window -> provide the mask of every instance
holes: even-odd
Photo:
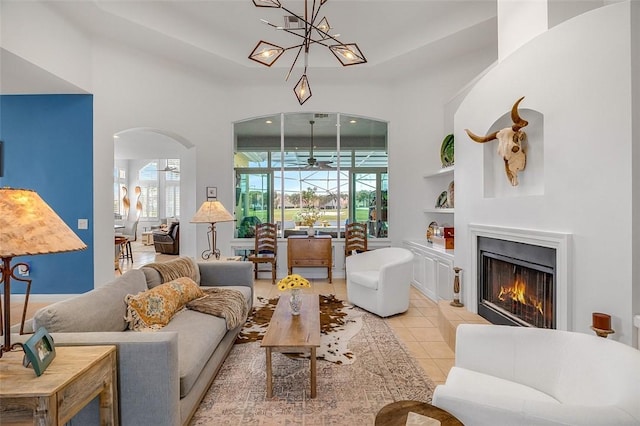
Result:
[[[167,170],[171,170],[164,173],[165,179],[165,217],[180,217],[180,176],[179,172],[180,164],[180,159],[167,159]]]
[[[122,198],[124,194],[122,187],[126,187],[126,170],[117,166],[114,169],[113,201],[114,209],[114,217],[117,219],[122,219],[122,215],[124,210],[123,205]]]
[[[138,171],[138,179],[141,192],[140,200],[142,204],[142,210],[141,219],[158,219],[158,167],[158,161],[153,161],[148,163]]]
[[[370,238],[386,237],[388,233],[388,214],[387,209],[388,189],[387,122],[338,114],[295,113],[261,117],[234,124],[235,144],[234,166],[236,174],[236,234],[238,238],[252,238],[255,224],[262,222],[278,222],[280,237],[307,232],[299,217],[302,210],[310,208],[320,211],[321,217],[314,226],[320,231],[342,238],[345,222],[355,221],[368,223]]]

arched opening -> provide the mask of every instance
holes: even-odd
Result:
[[[186,251],[180,237],[180,219],[188,209],[187,202],[194,199],[195,162],[194,145],[184,137],[168,131],[151,128],[130,128],[114,134],[114,188],[113,192],[114,224],[115,234],[126,234],[130,242],[120,260],[124,269],[150,262],[168,260],[167,256],[176,256]],[[154,237],[154,233],[160,235],[160,231],[165,231],[167,238]],[[133,252],[128,254],[127,249]]]

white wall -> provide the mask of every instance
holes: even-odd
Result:
[[[498,24],[498,54],[500,62],[517,50],[523,45],[548,29],[548,0],[520,0],[516,1],[508,0],[497,0]]]
[[[630,230],[634,224],[632,216],[632,158],[630,32],[629,3],[622,3],[592,11],[561,24],[534,39],[489,71],[468,94],[455,115],[456,159],[456,264],[469,271],[471,259],[468,225],[472,223],[573,233],[573,292],[570,298],[575,307],[569,321],[573,330],[590,333],[591,313],[595,311],[611,313],[615,340],[632,343],[632,242]],[[544,187],[542,195],[522,196],[517,186],[512,197],[483,198],[484,156],[498,154],[468,139],[463,129],[468,128],[481,135],[522,96],[526,96],[520,107],[535,110],[544,116],[544,129],[524,128],[533,135],[528,144],[544,144]],[[475,309],[475,283],[468,277],[463,298],[470,309]],[[528,178],[526,170],[519,176],[523,182]]]
[[[91,41],[82,33],[50,9],[45,3],[14,1],[1,1],[0,6],[0,38],[2,47],[38,66],[84,90],[91,94]]]
[[[633,196],[632,215],[634,221],[631,233],[633,243],[632,247],[633,253],[632,260],[633,276],[632,281],[633,293],[631,298],[633,313],[640,314],[640,194],[640,151],[640,114],[637,112],[640,111],[640,3],[634,1],[631,5],[631,64],[632,86],[632,133],[632,160],[634,165],[632,177],[633,184],[632,185]],[[636,347],[640,348],[640,337],[636,342]],[[636,337],[640,336],[640,327],[638,333]],[[638,314],[636,318],[640,317]]]

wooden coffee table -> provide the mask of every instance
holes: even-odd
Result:
[[[319,296],[310,294],[302,294],[302,306],[300,314],[296,316],[291,314],[289,304],[289,294],[283,292],[279,300],[261,344],[266,349],[267,393],[268,398],[273,397],[273,389],[271,355],[273,350],[286,351],[298,350],[302,352],[310,351],[310,372],[311,398],[316,398],[316,348],[320,346],[320,329]]]
[[[405,426],[409,412],[411,412],[432,418],[438,420],[442,426],[463,426],[463,423],[448,412],[432,405],[424,402],[405,400],[392,403],[385,406],[377,413],[375,420],[375,426]]]

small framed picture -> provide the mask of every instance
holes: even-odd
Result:
[[[23,361],[23,365],[27,367],[31,365],[37,376],[41,376],[55,357],[55,346],[52,338],[44,327],[41,327],[22,345],[25,353]]]
[[[217,187],[208,187],[206,188],[207,194],[207,199],[217,199]]]

